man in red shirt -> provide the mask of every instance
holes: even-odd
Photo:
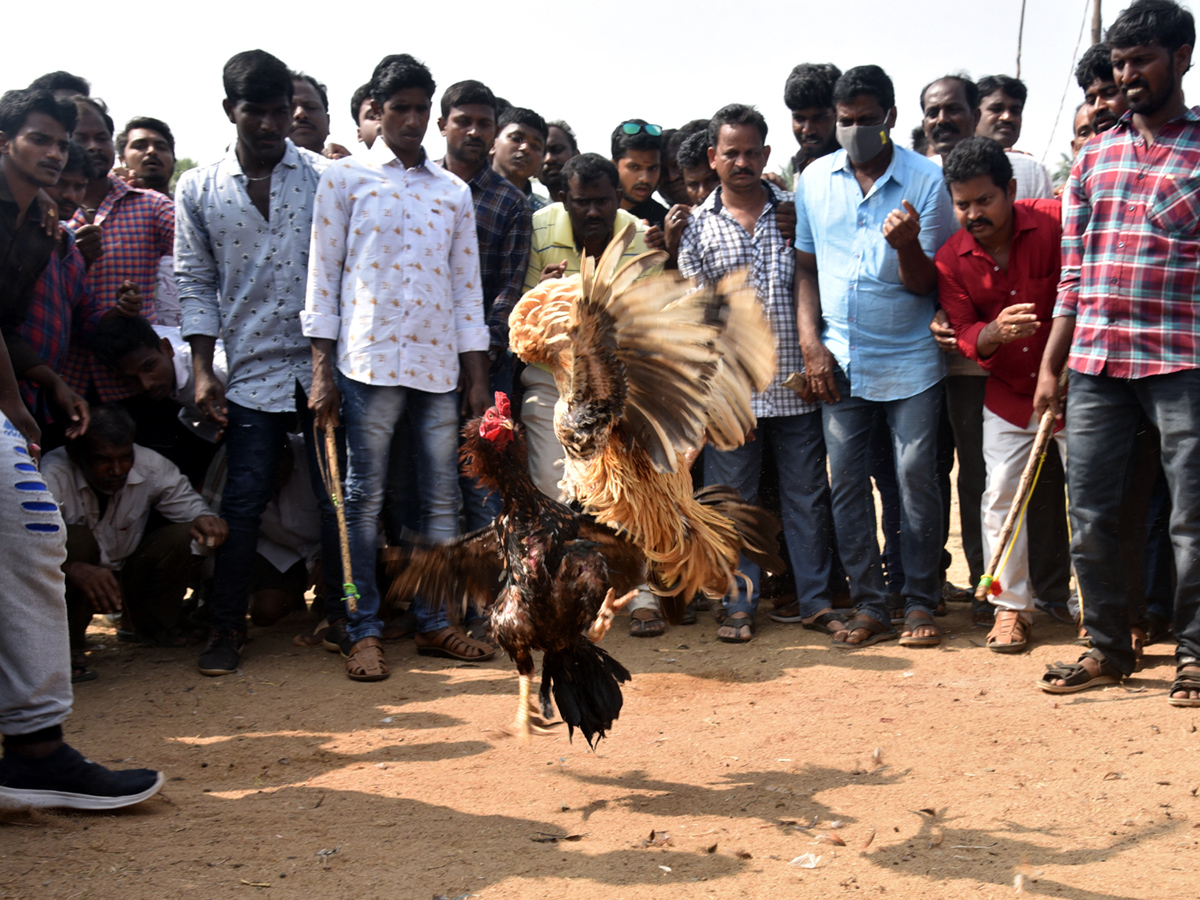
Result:
[[[1009,159],[1002,146],[989,138],[975,137],[961,141],[944,160],[944,175],[961,229],[936,254],[940,304],[947,314],[962,354],[987,369],[983,418],[983,447],[987,484],[982,503],[984,559],[990,559],[1039,426],[1032,406],[1039,368],[1053,314],[1060,267],[1060,203],[1056,200],[1015,200],[1017,188]],[[1000,582],[1004,590],[991,600],[997,608],[986,646],[997,652],[1023,651],[1029,639],[1034,605],[1029,580],[1027,530],[1015,536]],[[1058,450],[1066,454],[1061,433]]]

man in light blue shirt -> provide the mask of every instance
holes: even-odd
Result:
[[[932,257],[957,226],[938,166],[890,141],[896,114],[892,82],[879,66],[861,66],[842,74],[834,89],[838,139],[844,149],[813,161],[803,172],[796,191],[797,302],[799,339],[810,389],[824,402],[823,422],[830,465],[834,520],[838,545],[859,614],[832,638],[834,646],[855,647],[895,638],[886,602],[868,470],[871,425],[878,415],[885,419],[893,444],[901,502],[901,553],[904,569],[905,627],[899,638],[905,646],[933,646],[941,641],[932,617],[939,591],[938,564],[942,544],[941,501],[936,476],[937,431],[944,363],[927,326],[935,311],[936,271]]]

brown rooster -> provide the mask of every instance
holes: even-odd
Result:
[[[492,604],[491,632],[517,666],[520,684],[519,703],[514,729],[526,741],[531,730],[533,650],[543,650],[541,709],[549,717],[551,693],[571,736],[578,727],[591,747],[611,726],[623,706],[620,685],[631,677],[627,669],[594,644],[606,634],[615,612],[631,600],[645,576],[645,558],[637,547],[619,535],[540,492],[529,477],[521,424],[512,421],[507,395],[496,392],[496,405],[464,427],[461,454],[463,472],[500,496],[503,509],[492,525],[443,545],[414,547],[392,557],[407,562],[392,585],[392,593],[414,593],[486,607]]]
[[[566,453],[562,489],[598,521],[628,535],[647,554],[650,588],[664,598],[664,612],[675,621],[697,591],[718,599],[736,588],[738,553],[744,553],[772,573],[784,568],[777,549],[778,519],[739,498],[732,488],[714,485],[694,494],[688,464],[707,441],[724,450],[741,445],[756,422],[750,404],[752,390],[764,390],[774,376],[775,354],[772,332],[744,276],[728,279],[715,287],[698,289],[676,274],[634,281],[662,258],[660,253],[644,254],[615,269],[634,234],[632,225],[612,241],[598,262],[585,257],[578,277],[544,282],[519,300],[510,317],[510,345],[523,361],[549,368],[561,393],[555,412],[555,432]]]

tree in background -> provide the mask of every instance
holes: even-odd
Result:
[[[169,185],[169,193],[174,197],[175,188],[180,175],[187,170],[197,167],[197,162],[190,158],[184,157],[176,160],[176,164]]]

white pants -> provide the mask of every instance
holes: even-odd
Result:
[[[985,564],[989,563],[1000,536],[1003,524],[1015,496],[1022,472],[1032,450],[1038,429],[1038,420],[1034,417],[1024,429],[1014,425],[985,407],[983,414],[983,446],[987,483],[982,499],[983,544]],[[998,578],[1003,592],[989,598],[996,607],[1021,611],[1024,621],[1031,622],[1034,607],[1032,590],[1029,580],[1028,549],[1028,518],[1020,521],[1020,531],[1016,535]],[[1066,449],[1065,432],[1061,431],[1054,437],[1066,468]]]
[[[521,411],[521,421],[524,426],[530,475],[538,489],[549,496],[560,500],[564,499],[559,488],[559,482],[563,476],[562,462],[565,453],[554,432],[554,410],[560,395],[553,377],[546,369],[530,365],[523,370],[521,377],[524,393]]]

